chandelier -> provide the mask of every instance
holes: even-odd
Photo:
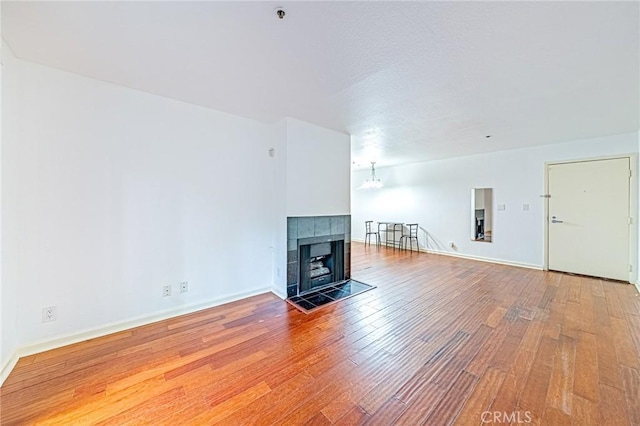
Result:
[[[383,187],[383,185],[381,181],[376,177],[375,168],[375,162],[371,162],[371,174],[370,178],[365,181],[359,188],[360,189],[379,189]]]

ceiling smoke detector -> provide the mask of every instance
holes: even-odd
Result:
[[[286,13],[282,7],[277,7],[275,10],[276,16],[280,19],[284,19]]]

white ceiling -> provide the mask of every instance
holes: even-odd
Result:
[[[289,116],[352,134],[352,160],[366,168],[370,160],[385,165],[442,158],[635,131],[639,130],[640,13],[639,2],[266,2],[2,2],[2,36],[17,57],[102,80],[227,112],[270,122]],[[284,20],[277,19],[273,9],[281,4],[287,13]]]

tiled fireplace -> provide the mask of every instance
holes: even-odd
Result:
[[[339,216],[319,216],[287,217],[287,237],[288,241],[287,266],[287,296],[291,297],[307,291],[350,278],[350,240],[351,230],[350,215],[343,215]]]

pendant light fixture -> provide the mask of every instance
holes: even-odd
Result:
[[[371,174],[370,178],[365,181],[359,188],[360,189],[379,189],[383,187],[383,185],[381,181],[376,177],[375,168],[375,162],[371,162]]]

